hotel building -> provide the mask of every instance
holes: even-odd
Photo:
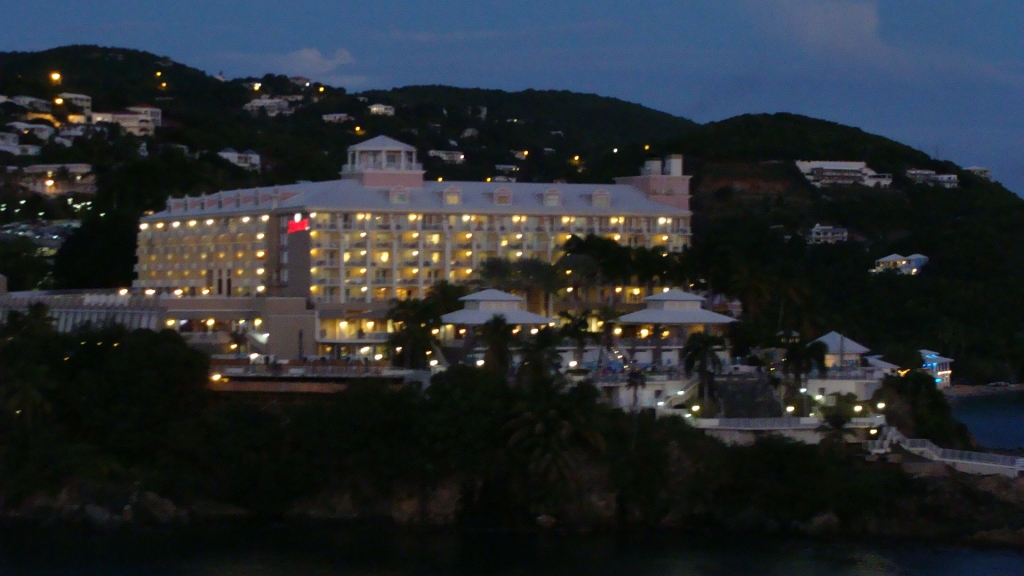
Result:
[[[282,296],[307,298],[316,304],[385,302],[397,298],[421,297],[438,280],[460,283],[474,279],[478,265],[488,258],[558,260],[563,244],[573,235],[597,234],[629,246],[661,247],[670,252],[680,251],[690,243],[689,177],[682,174],[682,156],[649,161],[638,176],[617,178],[615,184],[559,184],[425,181],[415,147],[381,136],[350,147],[341,180],[232,191],[203,196],[168,200],[166,210],[143,218],[139,227],[136,289],[183,296]]]

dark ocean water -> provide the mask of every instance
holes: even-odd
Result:
[[[409,536],[384,530],[316,529],[281,526],[256,532],[243,530],[234,535],[221,533],[209,539],[162,541],[158,534],[141,541],[100,535],[67,544],[40,545],[37,539],[28,547],[11,542],[0,543],[0,576],[403,576],[407,575],[504,576],[736,576],[745,575],[786,576],[967,575],[971,576],[1024,575],[1024,554],[995,550],[976,550],[890,543],[854,544],[767,540],[760,537],[719,539],[676,536],[634,537],[628,542],[609,536],[568,537],[552,536],[509,537]]]
[[[969,427],[979,444],[986,447],[1011,449],[1020,447],[1024,448],[1024,391],[990,396],[969,397],[957,399],[952,402],[955,416]]]

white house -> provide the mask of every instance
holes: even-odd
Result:
[[[848,238],[848,231],[844,228],[828,226],[823,226],[817,223],[810,231],[809,244],[833,244],[839,242],[845,242]]]
[[[852,185],[856,184],[871,187],[887,188],[891,186],[892,176],[888,174],[879,174],[867,167],[866,162],[832,161],[803,161],[799,160],[794,163],[812,185],[819,188],[835,185]]]
[[[375,115],[390,116],[394,116],[395,112],[395,107],[378,103],[369,106],[369,112]]]
[[[28,96],[22,96],[24,95],[11,98],[12,101],[17,104],[26,108],[44,112],[52,112],[52,104],[50,101]]]
[[[150,120],[154,128],[162,126],[162,110],[153,106],[143,104],[126,108],[130,112],[134,112],[148,117]]]
[[[82,108],[85,113],[88,113],[92,111],[92,98],[87,95],[72,93],[65,93],[58,94],[58,98],[62,99],[65,104],[70,103]]]
[[[33,134],[42,140],[49,140],[57,130],[53,127],[48,125],[38,124],[33,124],[22,122],[12,122],[7,124],[7,127],[22,134]]]
[[[4,152],[12,154],[16,156],[35,156],[40,154],[41,150],[40,146],[20,144],[20,139],[18,134],[6,132],[0,132],[0,152]]]
[[[154,129],[154,125],[149,115],[131,111],[126,111],[122,112],[95,112],[88,116],[93,124],[106,123],[117,124],[127,133],[139,136],[148,136],[153,134]]]
[[[985,167],[977,166],[970,166],[972,167],[965,168],[965,170],[976,175],[977,176],[990,181],[992,180],[992,174],[991,169]]]
[[[465,160],[465,156],[463,152],[459,151],[439,150],[429,150],[427,156],[440,158],[445,164],[463,164]]]
[[[268,117],[274,117],[281,114],[288,115],[292,112],[290,109],[290,103],[284,99],[267,95],[263,95],[258,98],[251,101],[243,106],[244,110],[255,116],[263,109]]]
[[[74,163],[72,164],[52,164],[27,166],[21,169],[22,174],[21,185],[34,193],[53,196],[72,193],[92,194],[96,192],[95,177],[92,173],[92,166],[84,163]]]
[[[348,114],[344,113],[333,113],[322,115],[322,120],[327,123],[344,123],[355,119]]]
[[[241,153],[229,148],[218,152],[218,156],[237,166],[250,170],[259,171],[261,163],[260,155],[250,150]]]
[[[906,175],[909,179],[918,184],[937,185],[944,188],[950,189],[958,187],[958,176],[954,174],[938,174],[934,171],[930,170],[924,170],[912,169],[906,171]]]
[[[941,389],[951,386],[951,363],[955,361],[950,358],[943,357],[937,352],[929,350],[919,350],[923,360],[922,369],[931,375],[935,380],[936,386]]]
[[[875,268],[870,271],[873,273],[879,273],[894,270],[901,274],[908,275],[914,275],[918,274],[921,268],[928,263],[929,258],[921,254],[913,254],[909,256],[904,256],[897,254],[892,254],[875,261]]]
[[[461,138],[471,138],[479,136],[479,130],[475,128],[466,128],[461,134]]]

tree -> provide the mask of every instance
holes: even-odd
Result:
[[[685,373],[689,378],[695,370],[698,374],[700,385],[700,394],[706,404],[710,400],[714,399],[714,374],[720,371],[722,367],[722,363],[716,351],[725,344],[724,339],[720,337],[710,335],[704,332],[695,332],[688,338],[686,343],[680,352]]]
[[[509,325],[504,316],[496,314],[480,327],[480,336],[485,348],[484,357],[484,368],[506,381],[511,370],[512,356],[512,350],[516,343],[516,339],[511,325]]]
[[[503,258],[491,257],[483,261],[478,267],[478,271],[482,285],[488,288],[492,288],[508,292],[516,290],[519,286],[517,275],[517,267],[510,260]]]
[[[801,384],[805,375],[809,374],[814,369],[825,370],[825,357],[828,351],[827,346],[822,342],[818,341],[806,342],[800,340],[788,344],[783,362],[783,372],[792,376],[794,391],[802,388]]]
[[[387,318],[397,325],[397,330],[390,334],[388,340],[389,347],[397,353],[393,356],[395,365],[413,369],[423,369],[427,367],[427,352],[433,349],[435,342],[432,331],[439,323],[436,307],[429,301],[417,299],[395,300],[387,314]]]
[[[557,331],[546,326],[538,330],[537,334],[524,339],[521,351],[522,361],[517,372],[517,380],[520,386],[529,387],[535,385],[543,385],[548,382],[563,383],[564,377],[560,371],[561,357],[557,351],[559,336]]]
[[[572,340],[576,344],[575,353],[575,359],[579,365],[582,363],[587,343],[593,338],[594,334],[589,331],[589,323],[590,311],[585,309],[578,312],[564,311],[560,312],[558,316],[564,320],[563,325],[559,328],[560,335],[564,338]]]

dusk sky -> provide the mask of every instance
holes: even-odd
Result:
[[[440,2],[384,1],[377,2],[124,0],[93,2],[0,0],[0,50],[38,50],[76,42],[144,49],[214,73],[222,71],[230,77],[271,72],[301,75],[354,90],[415,84],[436,84],[516,90],[528,88],[563,89],[614,96],[704,122],[748,112],[794,112],[850,124],[890,137],[966,166],[978,164],[993,168],[996,178],[1018,193],[1024,193],[1024,5],[1020,0],[663,0],[562,2],[466,0]]]

